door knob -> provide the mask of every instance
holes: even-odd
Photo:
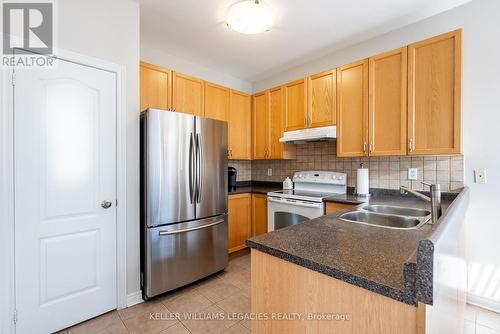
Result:
[[[101,206],[102,208],[107,209],[111,207],[112,206],[112,202],[110,201],[104,200],[103,202],[102,200]]]

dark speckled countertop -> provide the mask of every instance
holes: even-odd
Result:
[[[278,182],[273,182],[251,181],[238,181],[237,184],[236,189],[230,190],[227,195],[231,195],[243,193],[250,193],[267,194],[268,192],[280,190],[282,189],[282,183]]]
[[[416,305],[419,300],[432,305],[432,286],[419,285],[418,289],[431,289],[431,291],[417,291],[417,281],[428,282],[432,272],[432,248],[425,247],[425,240],[429,238],[440,224],[446,224],[446,211],[458,194],[443,194],[443,215],[436,225],[426,224],[417,230],[397,230],[343,221],[338,218],[341,213],[324,216],[249,239],[245,242],[250,247],[291,262],[411,305]],[[400,195],[398,191],[383,190],[374,192],[373,196],[367,200],[350,195],[333,196],[326,201],[357,204],[361,206],[368,204],[382,204],[429,209],[428,203],[412,195]],[[430,300],[424,297],[431,295]]]

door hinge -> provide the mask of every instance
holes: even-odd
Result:
[[[114,201],[116,202],[116,206],[118,206],[118,200]]]
[[[14,324],[17,324],[18,320],[18,311],[16,310],[14,310],[13,316],[13,320]]]
[[[140,285],[142,289],[144,286],[144,273],[141,272],[140,279]]]

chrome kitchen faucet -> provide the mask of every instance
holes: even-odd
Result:
[[[431,206],[431,218],[432,224],[435,224],[442,215],[441,195],[440,184],[432,184],[425,182],[421,182],[422,184],[430,187],[430,197],[422,194],[409,188],[404,186],[400,186],[400,190],[401,194],[410,193],[426,201],[430,202]]]

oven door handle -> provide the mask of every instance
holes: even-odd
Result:
[[[299,201],[297,201],[281,200],[270,197],[268,197],[268,201],[274,203],[291,205],[303,207],[316,208],[320,208],[322,207],[322,203],[310,203]]]

